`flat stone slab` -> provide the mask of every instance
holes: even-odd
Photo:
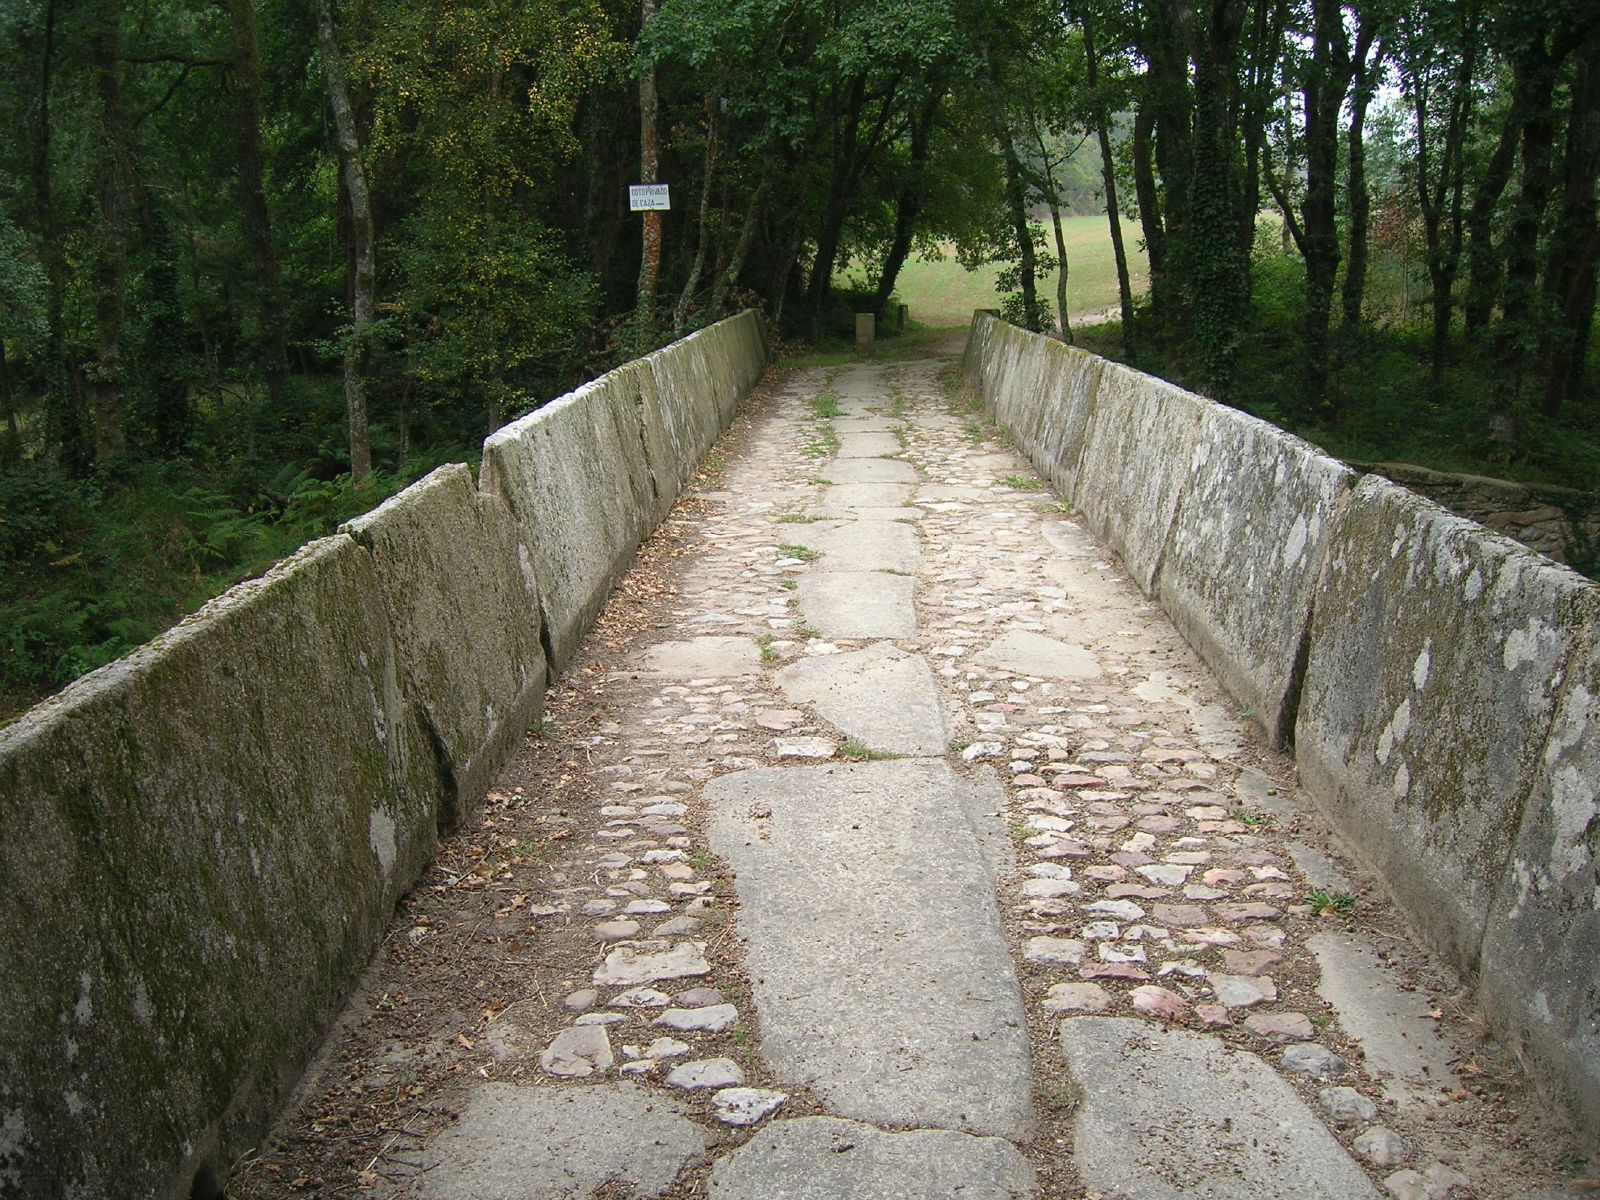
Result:
[[[777,681],[785,696],[793,702],[812,706],[825,721],[873,749],[908,755],[939,755],[945,752],[949,735],[948,719],[938,686],[927,660],[918,655],[908,654],[885,642],[863,650],[802,660],[778,672]]]
[[[929,484],[921,487],[915,494],[915,502],[922,503],[975,502],[989,498],[991,494],[988,488],[962,485]]]
[[[680,1172],[707,1150],[708,1133],[688,1118],[682,1106],[660,1090],[629,1084],[598,1084],[584,1087],[536,1088],[490,1083],[473,1087],[459,1118],[426,1149],[427,1169],[416,1179],[416,1195],[428,1200],[559,1200],[588,1195],[603,1183],[619,1180],[631,1185],[629,1197],[656,1197],[670,1187]]]
[[[910,504],[915,487],[908,483],[859,483],[837,482],[824,489],[821,504],[830,510],[861,508],[882,508],[903,507]],[[824,478],[833,479],[831,472],[834,464],[822,468]]]
[[[889,416],[878,414],[854,415],[842,416],[833,420],[834,429],[840,435],[842,440],[854,433],[872,432],[877,433],[890,433],[900,422]]]
[[[1429,1014],[1430,1005],[1424,993],[1402,991],[1393,975],[1384,967],[1369,943],[1345,933],[1320,933],[1309,939],[1308,945],[1317,958],[1321,973],[1318,993],[1337,1010],[1342,1027],[1361,1042],[1366,1068],[1382,1082],[1385,1094],[1400,1103],[1461,1086],[1451,1065],[1451,1047],[1439,1036],[1437,1023]]]
[[[596,986],[632,986],[654,982],[709,974],[710,968],[704,956],[704,943],[680,942],[669,949],[657,951],[626,946],[610,951],[600,968],[595,969],[593,981]]]
[[[1083,1094],[1074,1129],[1074,1160],[1086,1188],[1127,1200],[1261,1200],[1265,1197],[1292,1196],[1300,1200],[1379,1200],[1371,1181],[1285,1079],[1255,1055],[1203,1034],[1159,1027],[1133,1018],[1076,1017],[1063,1020],[1060,1035],[1070,1074]]]
[[[811,511],[814,515],[826,518],[859,521],[909,522],[921,519],[925,514],[921,508],[905,506],[854,506],[826,505]]]
[[[863,520],[852,520],[836,526],[809,526],[799,524],[783,533],[789,544],[800,545],[818,551],[823,556],[813,564],[816,570],[832,572],[843,571],[867,572],[872,571],[917,572],[922,562],[921,546],[913,528],[906,523]]]
[[[932,1130],[890,1133],[856,1122],[826,1116],[774,1122],[743,1146],[714,1165],[710,1179],[710,1196],[717,1200],[929,1200],[956,1195],[964,1200],[1020,1200],[1037,1194],[1033,1170],[1017,1149],[1003,1139]]]
[[[754,1125],[781,1106],[789,1098],[788,1094],[774,1090],[742,1087],[732,1087],[719,1090],[712,1097],[717,1120],[725,1124],[737,1127]]]
[[[921,476],[912,464],[905,461],[879,457],[840,457],[824,468],[827,477],[836,485],[859,484],[914,484],[920,482]]]
[[[546,1073],[566,1077],[583,1077],[610,1069],[614,1062],[614,1056],[605,1029],[597,1024],[563,1029],[540,1056],[540,1066]]]
[[[640,673],[645,675],[678,678],[706,678],[756,675],[761,671],[760,648],[753,639],[744,637],[706,636],[683,641],[661,643],[650,648],[645,655]]]
[[[836,426],[840,444],[837,454],[838,459],[873,458],[899,454],[903,449],[897,436],[890,432],[870,431],[847,431]],[[857,426],[858,422],[851,422],[852,429]]]
[[[1028,1089],[1030,1058],[1020,992],[994,898],[992,843],[975,833],[978,821],[996,822],[995,789],[978,789],[938,760],[903,760],[824,767],[761,768],[727,774],[706,785],[710,844],[734,872],[763,1054],[782,1079],[808,1084],[839,1114],[884,1125],[936,1127],[1023,1138],[1033,1123]]]
[[[966,466],[976,471],[1004,474],[1018,473],[1033,478],[1037,477],[1031,465],[1025,460],[1013,454],[1001,452],[970,455],[963,460]]]
[[[975,657],[980,664],[1035,677],[1084,680],[1100,678],[1102,669],[1096,656],[1089,650],[1027,631],[1012,631],[1003,634]]]
[[[801,611],[804,621],[826,638],[874,639],[910,637],[915,633],[914,584],[910,577],[878,572],[824,572],[810,571],[801,577],[797,591]]]

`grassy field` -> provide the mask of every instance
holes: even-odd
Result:
[[[909,306],[911,318],[924,326],[939,327],[968,325],[974,309],[999,307],[994,281],[1001,267],[991,264],[968,273],[950,256],[938,262],[915,259],[906,263],[897,281],[897,296]],[[1073,315],[1098,312],[1118,305],[1116,273],[1107,220],[1101,215],[1066,218],[1063,223],[1069,263],[1068,306]],[[1147,265],[1138,243],[1138,226],[1124,220],[1122,229],[1135,295],[1144,291]],[[1054,312],[1055,274],[1039,280],[1040,301]],[[1053,247],[1053,236],[1047,228],[1047,245]]]

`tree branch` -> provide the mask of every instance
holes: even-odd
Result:
[[[1297,248],[1305,256],[1305,237],[1303,229],[1295,216],[1293,207],[1285,190],[1274,176],[1270,155],[1262,155],[1262,169],[1263,177],[1269,191],[1280,208]]]
[[[152,54],[120,54],[121,61],[141,65],[164,64],[173,64],[182,66],[188,69],[203,67],[229,68],[235,65],[235,59],[231,57],[196,57],[173,53],[156,53]]]

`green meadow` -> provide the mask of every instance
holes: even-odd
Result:
[[[965,326],[975,309],[999,307],[995,281],[1002,267],[992,263],[969,272],[956,261],[951,247],[942,260],[911,259],[902,269],[895,288],[900,301],[908,305],[911,318],[921,325],[935,327]],[[1074,320],[1118,306],[1116,271],[1107,221],[1104,214],[1065,218],[1063,224],[1069,265],[1067,298],[1069,311]],[[1146,287],[1147,270],[1136,223],[1123,220],[1122,231],[1135,296]],[[1040,301],[1054,314],[1056,273],[1039,277]],[[1053,254],[1053,235],[1046,225],[1046,248]]]

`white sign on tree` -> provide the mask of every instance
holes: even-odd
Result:
[[[630,185],[630,211],[670,210],[669,191],[669,184],[647,184],[645,185]]]

